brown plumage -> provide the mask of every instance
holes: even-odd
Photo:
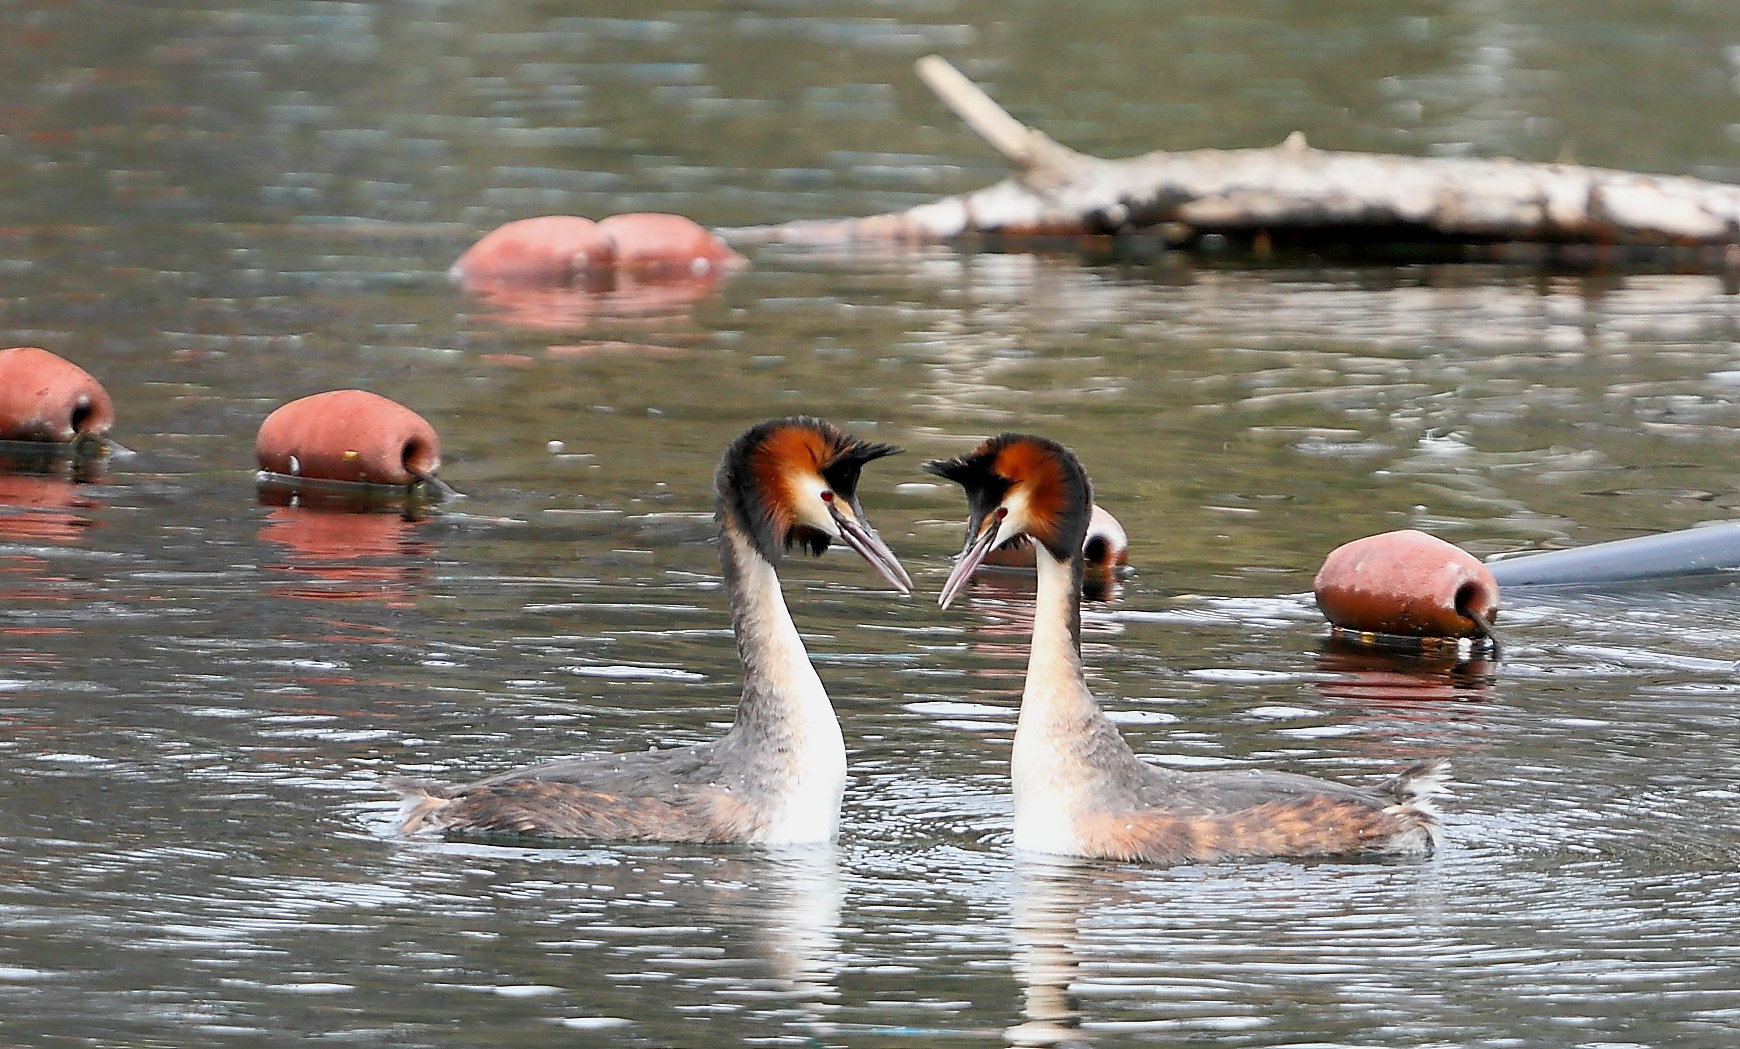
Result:
[[[727,450],[715,478],[722,568],[744,675],[743,693],[732,728],[719,740],[681,748],[558,760],[459,785],[398,780],[389,783],[404,796],[400,832],[439,831],[458,837],[776,843],[826,841],[835,833],[845,777],[845,749],[836,717],[784,603],[774,566],[793,545],[819,554],[837,539],[864,557],[889,583],[906,592],[911,581],[865,519],[856,491],[862,465],[897,449],[855,440],[824,421],[800,417],[765,422],[741,434]]]
[[[1429,852],[1433,843],[1432,810],[1429,795],[1438,792],[1443,769],[1425,764],[1370,792],[1356,789],[1304,777],[1283,777],[1301,790],[1292,797],[1211,798],[1209,781],[1217,773],[1172,773],[1176,780],[1160,775],[1147,793],[1157,807],[1092,815],[1081,820],[1080,836],[1088,854],[1101,858],[1169,863],[1242,857],[1363,855],[1383,853],[1418,854]],[[1280,773],[1255,773],[1252,778],[1281,779]]]
[[[408,796],[399,829],[404,835],[434,828],[462,838],[541,837],[570,840],[653,840],[716,843],[753,840],[766,822],[744,798],[733,794],[750,788],[751,777],[733,777],[720,763],[717,743],[693,747],[554,762],[458,786],[398,780],[390,784]]]
[[[956,459],[926,464],[927,469],[963,484],[969,503],[966,545],[942,592],[946,608],[989,551],[1019,535],[1033,537],[1039,578],[1032,646],[1011,765],[1015,796],[1015,845],[1032,851],[1166,863],[1256,856],[1417,855],[1431,851],[1437,827],[1431,798],[1443,792],[1446,762],[1422,764],[1378,787],[1364,788],[1280,772],[1182,772],[1147,764],[1135,755],[1088,691],[1081,663],[1079,592],[1092,487],[1076,456],[1054,442],[1029,435],[1005,434]]]

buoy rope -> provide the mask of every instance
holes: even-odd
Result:
[[[453,500],[466,498],[464,494],[457,491],[433,473],[416,470],[407,466],[407,471],[417,480],[412,484],[424,484],[434,491],[442,500]]]
[[[1474,608],[1463,607],[1459,604],[1457,611],[1462,615],[1474,622],[1480,634],[1490,645],[1492,654],[1495,659],[1501,655],[1502,649],[1500,640],[1492,622]]]

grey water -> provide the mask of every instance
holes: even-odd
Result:
[[[749,268],[706,294],[633,302],[571,294],[494,302],[464,297],[444,270],[485,229],[530,214],[672,210],[717,227],[884,211],[995,181],[1002,164],[917,84],[911,61],[936,50],[1054,138],[1097,154],[1271,144],[1298,128],[1320,147],[1552,159],[1725,178],[1740,174],[1740,11],[1722,3],[1479,0],[997,4],[962,0],[100,3],[0,4],[0,345],[43,345],[94,372],[117,400],[116,438],[138,453],[86,474],[14,468],[0,474],[0,1045],[715,1046],[719,1045],[1732,1046],[1740,1037],[1740,592],[1724,576],[1599,591],[1507,593],[1501,661],[1341,649],[1306,597],[1316,565],[1341,541],[1419,526],[1486,556],[1600,541],[1735,517],[1740,305],[1725,274],[1445,266],[1245,268],[1208,255],[1108,264],[1061,255],[755,250]],[[1040,431],[1073,446],[1131,535],[1133,574],[1085,617],[1091,683],[1139,752],[1176,767],[1267,767],[1361,781],[1440,755],[1457,767],[1441,850],[1428,861],[1066,865],[1012,853],[1006,763],[1024,663],[1026,578],[987,574],[951,613],[933,602],[961,536],[962,500],[915,467],[1004,428]],[[727,440],[751,422],[803,411],[909,450],[866,471],[863,504],[920,585],[900,598],[847,553],[786,562],[786,594],[840,714],[853,766],[837,845],[784,851],[611,844],[537,850],[395,839],[385,776],[471,777],[558,755],[681,744],[716,736],[730,719],[738,677],[712,543],[710,475]],[[470,497],[423,514],[333,514],[257,498],[252,435],[272,407],[300,395],[359,385],[420,411],[442,434],[445,478]]]

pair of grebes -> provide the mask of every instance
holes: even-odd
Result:
[[[863,466],[899,449],[859,440],[818,419],[790,418],[755,425],[729,445],[715,478],[722,568],[745,681],[734,723],[721,739],[688,747],[557,760],[458,785],[393,780],[405,799],[400,832],[439,831],[458,837],[781,844],[826,842],[836,835],[846,775],[846,754],[839,722],[784,602],[775,568],[792,547],[818,554],[841,541],[903,593],[913,582],[866,518],[856,491]],[[1443,792],[1444,763],[1424,764],[1372,789],[1270,770],[1179,772],[1145,763],[1132,751],[1086,687],[1080,651],[1080,590],[1093,493],[1086,472],[1071,451],[1043,437],[1006,433],[957,458],[926,463],[924,469],[962,485],[968,501],[967,542],[942,589],[940,604],[947,608],[990,552],[1019,538],[1031,542],[1039,571],[1033,637],[1011,762],[1016,848],[1058,855],[1163,862],[1266,856],[1417,855],[1431,851],[1437,826],[1431,798]]]

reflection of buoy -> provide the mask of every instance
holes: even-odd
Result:
[[[336,512],[299,506],[276,506],[268,514],[267,521],[259,533],[259,538],[288,547],[299,563],[322,565],[355,563],[364,559],[398,557],[412,554],[427,555],[426,545],[414,539],[414,529],[419,520],[401,513],[363,512]]]
[[[645,280],[707,275],[731,268],[741,262],[741,257],[721,239],[687,217],[662,213],[629,213],[611,216],[600,221],[597,228],[613,242],[618,270]]]
[[[440,463],[439,442],[433,427],[413,411],[390,400],[365,391],[352,389],[316,394],[283,405],[269,415],[258,431],[256,449],[261,468],[272,473],[312,479],[404,486],[421,479],[439,485],[432,476]]]
[[[106,433],[114,421],[113,407],[109,395],[89,373],[53,353],[33,346],[0,350],[0,440],[65,443]]]
[[[0,472],[0,519],[0,536],[12,541],[69,543],[78,540],[85,531],[96,524],[95,520],[75,511],[96,508],[100,505],[85,494],[85,489],[61,477]]]
[[[275,595],[307,600],[381,602],[392,608],[414,606],[430,549],[415,533],[419,520],[403,513],[361,512],[336,512],[296,506],[277,506],[270,512],[258,538],[287,547],[287,563],[264,565],[269,572],[283,573],[283,584],[271,588]]]
[[[1373,713],[1387,707],[1401,708],[1393,715],[1413,720],[1444,716],[1427,713],[1422,704],[1483,700],[1496,675],[1493,662],[1479,655],[1464,660],[1458,645],[1449,642],[1435,648],[1422,646],[1406,651],[1363,644],[1342,634],[1324,638],[1316,666],[1322,675],[1315,685],[1322,697],[1354,703]]]
[[[555,215],[526,219],[508,223],[490,232],[465,251],[449,270],[451,275],[469,289],[506,285],[566,285],[592,272],[607,273],[615,260],[612,242],[597,223],[583,217]]]
[[[595,321],[626,320],[642,321],[651,318],[680,318],[688,308],[716,291],[720,276],[711,274],[698,277],[684,277],[642,282],[624,276],[608,291],[599,291],[594,285],[587,288],[516,286],[501,285],[469,289],[493,309],[491,319],[511,327],[550,332],[582,331]]]
[[[1416,530],[1400,530],[1349,542],[1331,552],[1313,580],[1318,605],[1332,624],[1350,631],[1418,637],[1489,637],[1499,604],[1499,589],[1490,572],[1475,557],[1445,541]]]

